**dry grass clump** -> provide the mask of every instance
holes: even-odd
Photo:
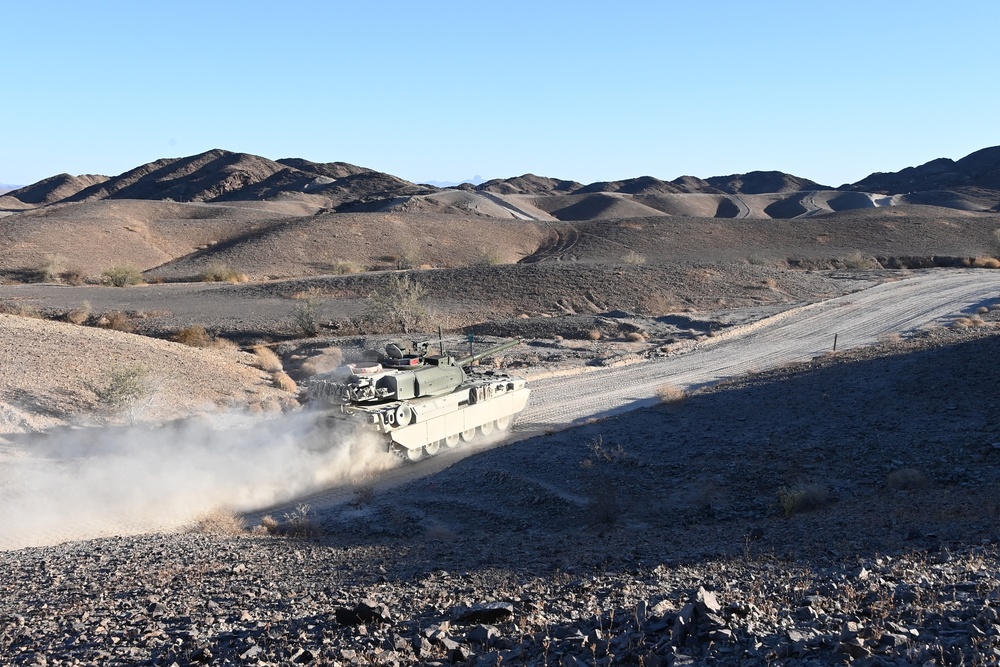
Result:
[[[260,526],[254,529],[254,533],[261,533],[269,535],[305,538],[314,537],[320,534],[320,530],[311,517],[311,509],[308,504],[300,503],[293,512],[284,514],[285,521],[281,522],[270,515],[263,516]]]
[[[340,275],[356,274],[365,271],[364,267],[356,262],[349,260],[336,259],[329,266],[330,273]]]
[[[88,321],[92,313],[92,306],[89,301],[84,301],[79,308],[73,309],[66,313],[65,318],[67,322],[78,325],[83,325]]]
[[[633,265],[637,266],[646,264],[647,260],[645,256],[632,250],[631,250],[622,257],[622,262],[627,265]]]
[[[202,325],[193,325],[179,330],[173,337],[173,341],[189,346],[203,348],[208,347],[213,343],[213,338]]]
[[[860,251],[856,251],[841,259],[837,262],[847,269],[856,270],[869,270],[879,268],[877,261],[873,258],[863,255]]]
[[[247,275],[223,264],[212,264],[204,271],[199,275],[199,279],[204,282],[226,282],[236,284],[247,282],[249,279]]]
[[[271,349],[264,345],[257,345],[253,347],[253,352],[257,360],[257,364],[260,369],[270,373],[274,373],[283,371],[283,365],[279,356]]]
[[[647,340],[646,335],[641,332],[631,332],[625,335],[626,341],[631,342],[644,342]]]
[[[977,315],[969,317],[962,317],[958,318],[953,322],[952,326],[956,328],[966,328],[983,326],[987,323],[982,318]]]
[[[778,504],[783,516],[790,517],[802,512],[820,508],[830,503],[831,497],[828,489],[820,484],[811,483],[790,487],[784,487],[778,491]]]
[[[595,328],[587,332],[586,336],[588,340],[595,341],[602,339],[602,333],[599,329]]]
[[[914,468],[900,468],[892,472],[887,476],[886,485],[889,489],[896,490],[917,490],[925,488],[929,485],[929,480],[923,472]]]
[[[671,403],[677,403],[685,400],[688,396],[688,392],[684,389],[675,385],[667,384],[659,386],[656,392],[661,402],[670,404]]]
[[[989,313],[990,311],[991,310],[987,307],[983,306],[977,309],[977,314],[981,314],[980,315]]]
[[[33,271],[33,282],[40,282],[47,283],[60,282],[62,273],[64,269],[65,260],[62,256],[49,254],[45,256],[41,262],[37,265]]]
[[[273,374],[273,379],[276,387],[282,390],[293,393],[298,393],[298,387],[297,385],[288,374],[283,371],[280,371]]]
[[[479,265],[498,265],[506,263],[504,253],[502,253],[500,249],[495,247],[481,246],[478,250],[477,258],[475,263]]]
[[[981,268],[996,269],[1000,268],[1000,259],[992,257],[977,257],[972,262],[972,266],[975,268]]]
[[[87,276],[81,271],[77,269],[71,269],[60,274],[61,281],[72,286],[81,286],[87,283]]]
[[[122,287],[138,285],[143,282],[143,274],[138,268],[130,264],[121,264],[110,267],[102,273],[103,283],[117,287]]]
[[[98,327],[118,331],[129,333],[134,333],[136,328],[130,317],[121,311],[112,311],[101,316],[96,323]]]
[[[246,522],[242,516],[229,510],[217,509],[205,515],[193,526],[192,531],[198,533],[219,536],[234,536],[244,534],[246,530]]]
[[[631,230],[640,231],[644,228],[642,224],[634,222],[620,222],[617,226],[622,229],[627,229]]]
[[[0,306],[0,313],[24,317],[39,319],[44,319],[44,315],[40,309],[30,304],[18,303],[2,303]]]

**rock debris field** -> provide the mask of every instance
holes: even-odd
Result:
[[[219,519],[187,532],[119,537],[0,553],[0,661],[17,665],[408,665],[412,664],[641,665],[827,665],[994,664],[1000,657],[1000,566],[998,397],[984,361],[997,358],[1000,344],[989,312],[979,326],[937,330],[745,378],[648,408],[499,447],[395,488],[359,486],[349,502],[317,512],[305,506],[246,527]]]

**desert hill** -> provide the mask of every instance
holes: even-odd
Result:
[[[1000,147],[986,148],[956,161],[943,158],[888,174],[877,173],[837,189],[779,171],[756,171],[704,179],[685,175],[668,182],[651,176],[586,184],[531,174],[447,188],[415,184],[392,175],[341,162],[322,164],[296,158],[276,160],[216,149],[195,156],[157,160],[114,177],[60,175],[0,196],[0,211],[12,212],[50,204],[110,199],[168,200],[189,202],[286,201],[339,212],[419,212],[490,217],[572,221],[655,215],[693,215],[701,217],[788,218],[827,214],[848,209],[905,204],[930,205],[969,211],[996,211],[1000,205]]]

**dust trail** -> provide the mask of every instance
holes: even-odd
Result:
[[[373,441],[375,435],[346,429],[332,430],[320,422],[314,414],[300,413],[264,421],[243,415],[225,415],[182,422],[156,428],[143,427],[84,429],[33,437],[19,449],[18,455],[0,463],[0,549],[13,549],[104,536],[177,529],[218,508],[246,511],[273,505],[320,488],[359,479],[397,464],[398,460]]]

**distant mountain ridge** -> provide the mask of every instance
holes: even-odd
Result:
[[[98,200],[129,199],[186,202],[216,202],[294,200],[307,202],[324,211],[434,211],[564,220],[652,215],[686,215],[716,217],[793,217],[826,213],[849,208],[915,203],[973,210],[1000,210],[1000,147],[985,148],[958,160],[940,158],[893,173],[875,173],[857,182],[835,188],[779,171],[758,171],[704,179],[685,175],[668,182],[651,176],[587,184],[531,174],[443,188],[410,182],[392,175],[343,162],[317,163],[298,158],[273,159],[216,149],[192,156],[156,160],[115,176],[60,174],[0,195],[0,208],[13,209]],[[683,203],[678,197],[710,194],[714,199]]]

